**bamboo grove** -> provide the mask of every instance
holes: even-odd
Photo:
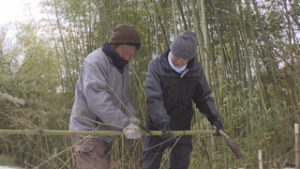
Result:
[[[236,160],[226,145],[225,139],[205,134],[194,135],[190,168],[235,168],[239,167],[258,168],[257,152],[260,148],[263,152],[264,166],[278,168],[294,161],[294,151],[293,123],[299,123],[300,91],[299,87],[300,77],[300,4],[298,0],[122,0],[41,0],[40,6],[42,13],[39,17],[32,16],[28,5],[28,20],[0,26],[0,92],[24,99],[27,103],[23,106],[0,98],[0,129],[35,129],[68,130],[69,117],[74,99],[74,88],[80,72],[80,66],[90,52],[100,47],[109,37],[113,28],[119,23],[133,25],[139,32],[142,42],[142,47],[130,62],[130,97],[138,113],[138,118],[145,124],[146,105],[145,84],[147,65],[152,58],[167,49],[176,35],[185,30],[191,30],[197,33],[197,57],[203,67],[218,109],[222,117],[224,128],[245,155],[242,159]],[[4,154],[12,164],[29,168],[75,168],[75,161],[70,142],[69,136],[21,135],[8,134],[0,136],[0,154]],[[141,153],[143,145],[143,138],[132,142],[118,135],[113,147],[111,168],[141,168]],[[211,130],[211,126],[203,115],[194,108],[193,130]],[[168,168],[167,151],[163,158],[164,168]],[[15,33],[13,39],[7,34],[13,29]]]

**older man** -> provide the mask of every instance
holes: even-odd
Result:
[[[104,43],[101,48],[97,49],[88,55],[82,65],[80,75],[76,84],[75,99],[70,120],[69,130],[73,131],[84,130],[89,131],[114,130],[123,130],[126,138],[131,139],[137,139],[141,137],[141,133],[138,131],[136,113],[129,99],[128,93],[129,83],[128,74],[129,76],[129,67],[128,62],[134,55],[141,45],[140,38],[134,27],[127,25],[120,24],[115,27],[111,35],[110,40]],[[94,168],[101,169],[110,169],[110,150],[115,136],[94,136],[90,138],[80,135],[75,135],[70,137],[74,148],[78,169],[88,169]]]

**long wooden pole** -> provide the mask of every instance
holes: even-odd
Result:
[[[295,132],[295,169],[299,169],[299,128],[297,123],[294,124]]]
[[[121,131],[78,131],[58,130],[0,130],[0,135],[3,134],[17,134],[36,135],[123,135],[123,132]],[[207,134],[214,134],[215,132],[215,130],[189,130],[187,131],[172,131],[170,132],[174,135],[188,135]],[[152,135],[162,135],[162,132],[160,131],[151,131],[152,133]],[[144,135],[151,135],[143,131],[140,132]]]
[[[258,150],[258,155],[259,165],[259,169],[263,169],[263,164],[262,155],[262,151],[260,150]]]

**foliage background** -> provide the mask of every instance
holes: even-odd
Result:
[[[300,13],[299,0],[265,0],[261,1],[251,0],[105,0],[42,0],[41,7],[44,14],[42,19],[36,20],[31,16],[30,21],[18,22],[0,26],[0,91],[25,100],[26,104],[21,107],[0,97],[0,129],[45,129],[68,130],[70,112],[74,99],[74,90],[82,62],[89,53],[98,48],[109,39],[112,30],[117,24],[122,23],[135,26],[141,36],[142,44],[141,49],[130,62],[131,70],[130,80],[131,84],[130,97],[143,124],[146,112],[144,84],[147,72],[147,64],[154,57],[168,48],[173,38],[179,33],[188,29],[197,32],[198,48],[197,57],[205,69],[205,73],[212,90],[212,94],[222,118],[225,130],[234,140],[245,156],[240,160],[236,160],[227,146],[223,138],[215,138],[209,135],[196,135],[193,140],[194,150],[191,155],[190,168],[234,168],[239,167],[258,168],[257,150],[263,150],[264,166],[279,168],[294,161],[294,140],[293,125],[299,121],[299,65]],[[75,162],[68,136],[44,136],[12,135],[0,136],[0,153],[7,156],[11,164],[33,168],[75,168]],[[142,139],[134,141],[116,137],[112,154],[112,168],[141,168],[141,152],[143,145]],[[204,130],[211,128],[204,116],[194,109],[193,130]],[[12,29],[17,30],[14,39],[8,38],[7,33]],[[167,152],[163,161],[164,169],[168,167]]]

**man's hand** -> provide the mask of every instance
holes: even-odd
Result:
[[[152,135],[151,131],[145,127],[140,124],[140,120],[135,117],[131,117],[130,116],[129,121],[139,127],[140,130],[143,130],[151,135]]]
[[[139,130],[139,127],[132,123],[131,122],[128,126],[123,129],[123,132],[126,138],[129,139],[137,139],[141,137],[141,134]]]
[[[168,139],[172,137],[173,137],[173,135],[170,131],[171,128],[169,123],[167,122],[162,122],[160,125],[160,130],[162,131],[163,135],[160,137],[163,138]]]
[[[221,136],[219,132],[219,130],[223,130],[223,126],[221,122],[219,121],[217,121],[213,123],[213,127],[214,125],[216,129],[216,134],[212,134],[215,136]]]

